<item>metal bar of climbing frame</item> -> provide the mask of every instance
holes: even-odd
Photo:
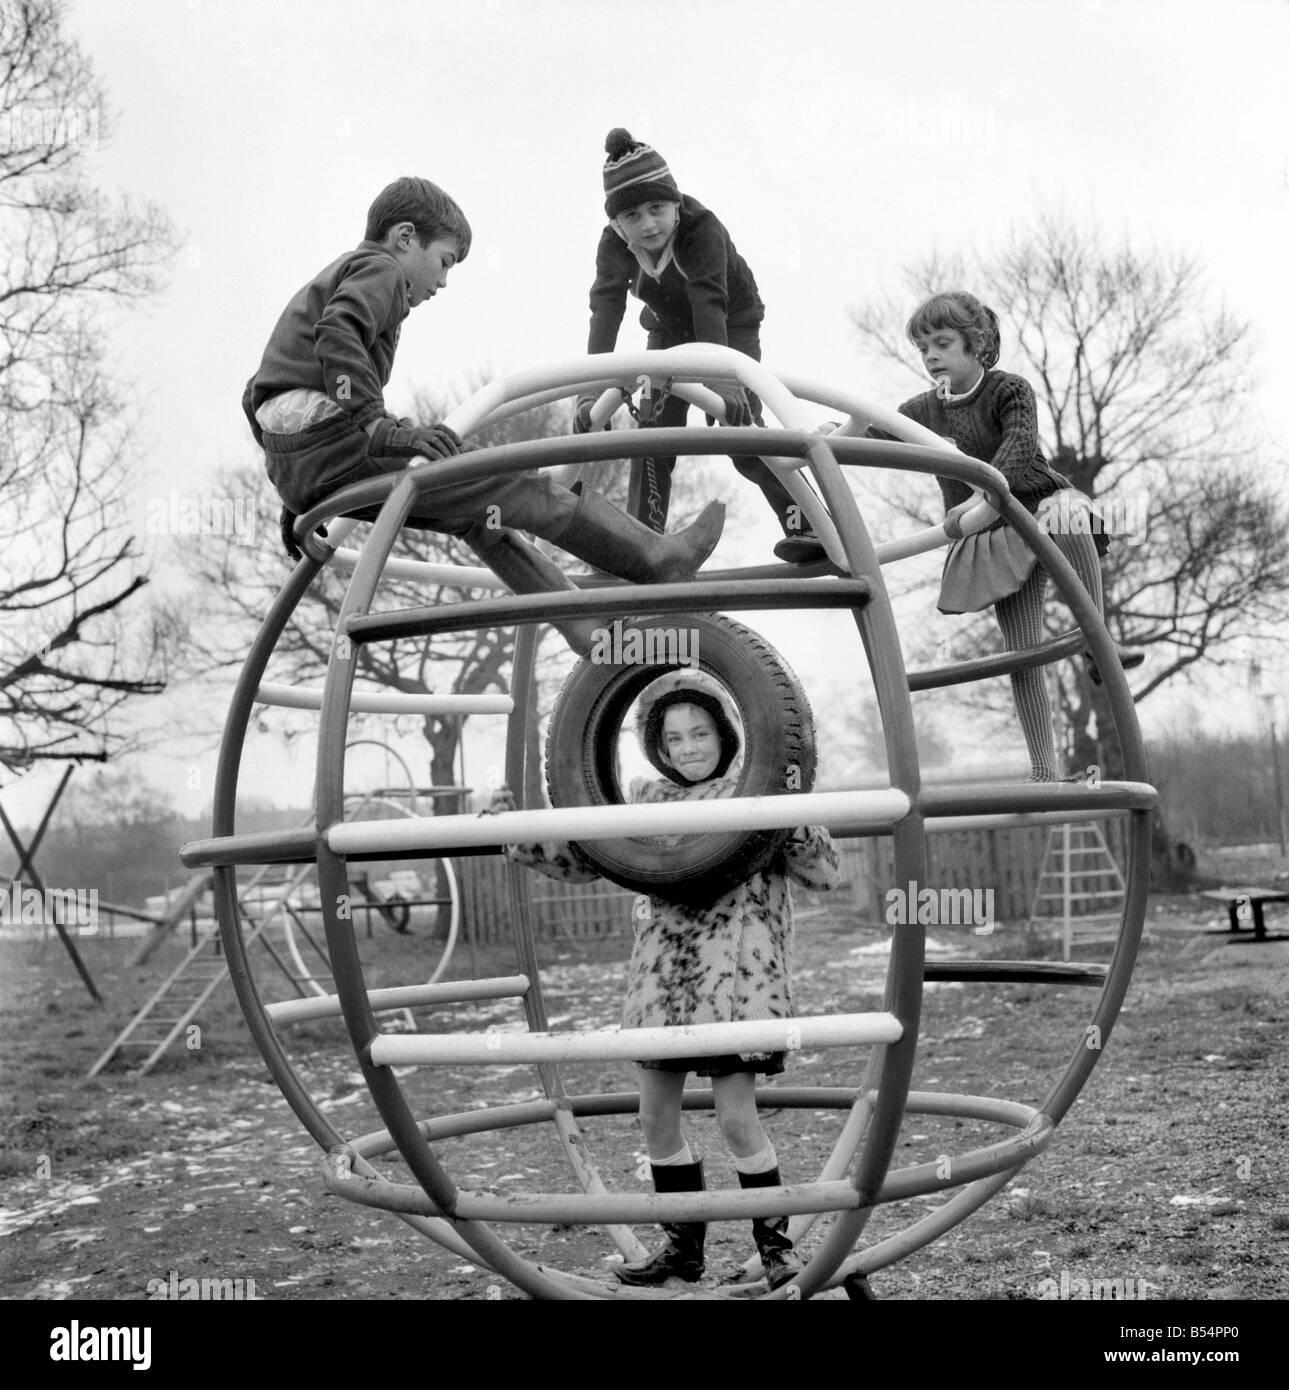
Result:
[[[799,608],[804,602],[815,608],[855,608],[869,602],[870,588],[866,581],[837,578],[776,578],[739,580],[701,578],[675,583],[552,591],[388,611],[352,620],[345,629],[350,640],[367,643],[438,634],[466,629],[579,618],[599,618],[605,621],[605,652],[611,651],[612,629],[606,624],[610,618],[652,614]],[[665,643],[665,633],[655,640]]]
[[[589,1030],[581,1032],[506,1032],[378,1035],[366,1052],[375,1066],[394,1066],[416,1063],[477,1065],[546,1061],[661,1059],[786,1051],[817,1047],[867,1046],[898,1041],[902,1031],[897,1020],[888,1013],[876,1012],[611,1030]]]
[[[508,696],[494,694],[460,694],[355,692],[350,707],[354,713],[373,713],[443,715],[493,714],[508,714],[512,705]],[[256,703],[288,708],[320,710],[324,691],[262,681],[257,690]]]
[[[884,791],[802,793],[689,802],[584,806],[535,811],[515,811],[492,816],[467,815],[409,818],[399,821],[357,821],[332,824],[323,835],[331,852],[346,856],[359,851],[399,853],[477,846],[526,843],[537,840],[600,840],[642,835],[696,834],[841,823],[885,834],[910,812],[909,797],[893,789]]]

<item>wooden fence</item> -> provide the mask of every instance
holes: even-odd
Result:
[[[927,834],[927,881],[918,888],[993,890],[993,915],[997,921],[1024,921],[1029,919],[1050,830],[1060,825],[1021,828],[939,831]],[[886,895],[889,889],[908,887],[894,882],[893,843],[885,837],[847,841],[842,848],[843,873],[849,882],[853,902],[863,919],[879,925],[886,922]],[[1097,823],[1122,873],[1126,867],[1125,820],[1117,818]],[[1106,880],[1074,875],[1071,883],[1076,894],[1084,889],[1105,889]]]
[[[629,932],[632,907],[638,894],[601,879],[583,884],[557,882],[533,873],[528,878],[535,936],[545,940],[564,938],[587,939],[606,937]],[[464,929],[478,944],[510,941],[510,913],[506,862],[498,856],[460,858],[454,862],[460,888]]]
[[[927,835],[927,882],[918,888],[993,890],[993,917],[1000,922],[1028,920],[1049,833],[1048,826],[935,832]],[[599,879],[587,884],[566,884],[532,874],[529,882],[536,934],[539,939],[593,939],[628,933],[636,894]],[[894,882],[893,847],[889,838],[850,839],[841,844],[842,886],[837,894],[819,895],[820,904],[830,901],[852,907],[860,922],[885,926],[887,890],[908,887]],[[480,943],[508,941],[510,913],[505,863],[499,856],[461,858],[455,862],[461,890],[464,927]],[[1098,823],[1122,872],[1125,867],[1124,820],[1117,818]],[[1087,887],[1105,888],[1105,882],[1088,880]],[[1075,876],[1075,892],[1084,885]]]

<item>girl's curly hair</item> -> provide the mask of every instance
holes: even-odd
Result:
[[[919,306],[907,323],[906,332],[911,342],[938,329],[951,328],[961,333],[968,347],[986,370],[996,365],[1000,355],[1000,329],[997,314],[974,296],[964,291],[950,291],[934,295]]]

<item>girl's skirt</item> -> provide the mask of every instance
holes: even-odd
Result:
[[[1004,522],[989,529],[965,536],[953,543],[946,555],[937,610],[945,614],[961,614],[981,611],[1019,590],[1026,583],[1038,561],[1036,556],[1018,532]],[[1046,513],[1056,506],[1056,495],[1043,499],[1034,515],[1043,527]]]

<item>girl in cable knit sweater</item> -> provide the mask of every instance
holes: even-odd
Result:
[[[919,307],[908,322],[907,331],[936,387],[902,403],[899,412],[955,443],[960,452],[989,463],[1002,472],[1015,499],[1036,516],[1076,572],[1100,612],[1104,608],[1099,553],[1103,539],[1084,515],[1077,526],[1069,520],[1088,500],[1047,463],[1040,446],[1034,392],[1024,378],[996,369],[1000,348],[999,322],[994,312],[969,293],[957,291],[934,295]],[[944,529],[955,539],[945,561],[938,607],[943,614],[975,612],[992,606],[1009,651],[1040,645],[1047,573],[1021,536],[1000,517],[987,529],[963,537],[959,518],[980,499],[965,483],[941,477],[939,481],[947,511]],[[1031,763],[1030,782],[1051,782],[1060,778],[1054,743],[1051,708],[1042,669],[1029,669],[1009,676]],[[1124,652],[1124,666],[1139,664],[1142,654]],[[1099,684],[1100,676],[1088,655],[1090,676]]]

